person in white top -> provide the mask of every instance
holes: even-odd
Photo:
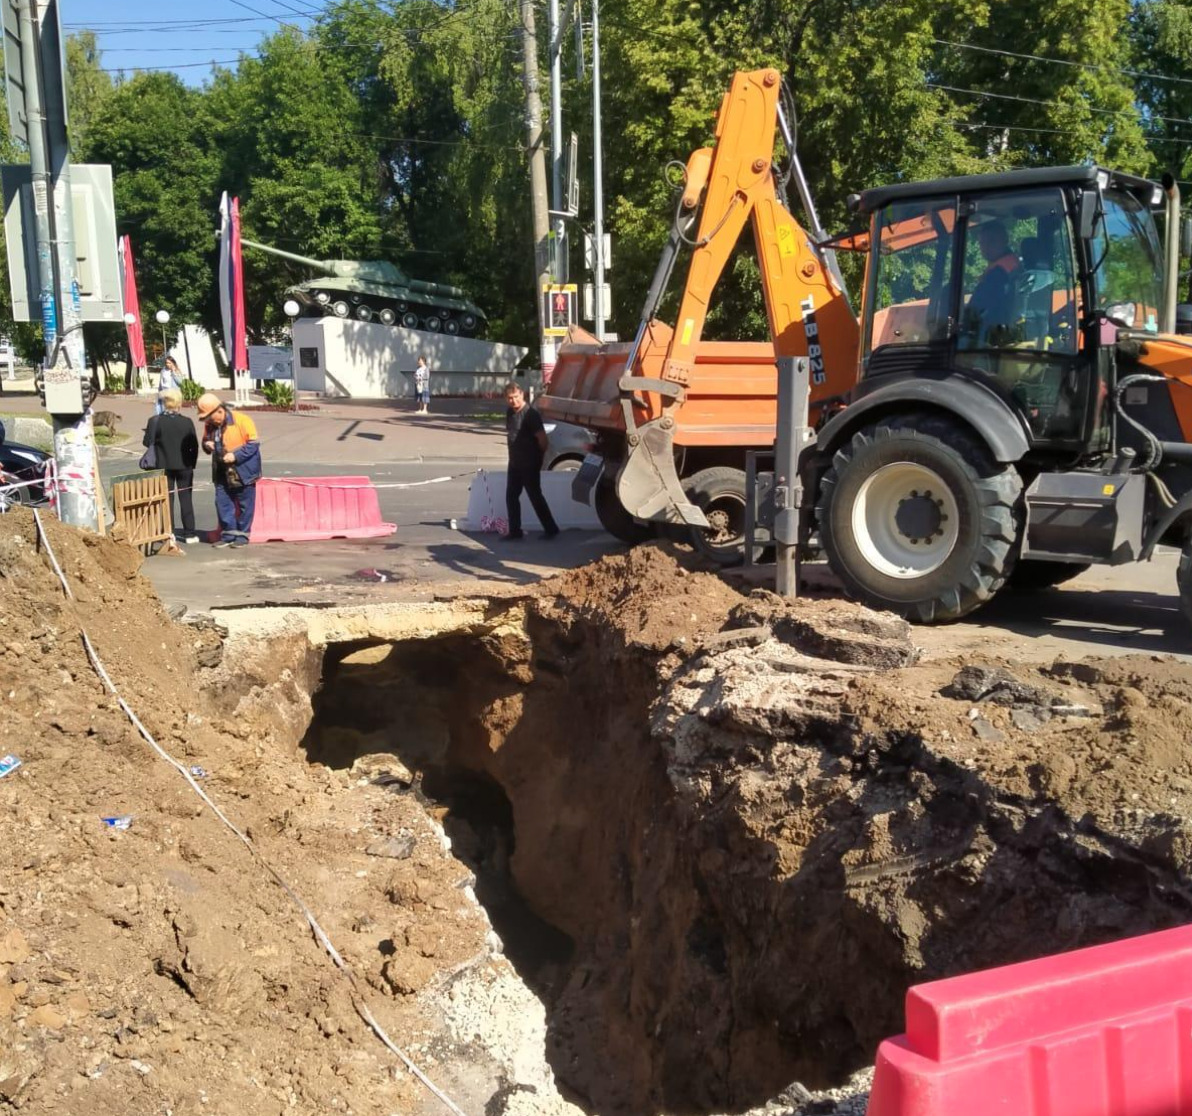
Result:
[[[429,413],[428,409],[430,396],[429,383],[430,370],[425,355],[418,357],[418,365],[414,375],[414,380],[417,408],[416,413],[425,415]]]

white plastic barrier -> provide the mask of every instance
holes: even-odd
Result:
[[[506,518],[505,496],[507,472],[480,469],[476,472],[470,487],[467,517],[460,525],[462,530],[479,532],[504,530]],[[571,485],[576,473],[567,471],[546,471],[541,474],[543,494],[560,529],[602,530],[593,508],[574,501],[571,496]],[[527,530],[536,530],[542,528],[524,492],[521,499],[523,528]]]

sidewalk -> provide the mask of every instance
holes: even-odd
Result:
[[[315,404],[319,410],[288,413],[244,408],[257,425],[267,459],[324,464],[367,466],[397,463],[450,461],[479,464],[506,460],[502,402],[478,399],[446,399],[433,401],[428,416],[415,415],[413,401],[333,401]],[[99,396],[94,410],[110,410],[120,416],[119,432],[130,437],[129,447],[141,445],[141,434],[154,409],[153,396]],[[6,395],[0,398],[0,411],[16,414],[45,414],[36,394]],[[193,406],[182,412],[195,420]],[[220,392],[221,397],[230,398],[231,392]]]

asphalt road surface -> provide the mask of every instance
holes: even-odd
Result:
[[[396,534],[379,539],[267,544],[232,550],[190,545],[184,558],[152,557],[144,568],[167,604],[184,605],[193,611],[270,604],[308,604],[313,606],[512,592],[559,570],[576,566],[618,549],[620,544],[602,532],[572,530],[549,542],[532,535],[520,543],[501,542],[494,534],[466,533],[451,526],[466,514],[469,484],[479,464],[475,456],[383,464],[336,461],[333,466],[267,457],[267,472],[272,477],[360,473],[377,482],[382,518],[397,525]],[[928,655],[981,654],[1015,660],[1142,652],[1192,656],[1192,630],[1180,612],[1175,594],[1176,552],[1164,550],[1150,563],[1092,570],[1059,589],[1042,593],[1002,596],[961,623],[917,630],[917,639]],[[199,463],[195,499],[199,529],[215,527],[213,497],[206,469]],[[105,478],[136,471],[130,449],[123,454],[106,451],[102,469]],[[807,575],[817,594],[837,591],[825,568],[810,566]],[[752,577],[756,584],[773,585],[764,567]],[[448,477],[443,482],[409,487],[385,487]],[[487,461],[489,468],[503,465],[499,458]]]

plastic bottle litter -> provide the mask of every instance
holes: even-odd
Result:
[[[4,777],[21,765],[22,761],[14,755],[8,754],[0,758],[0,778]]]
[[[104,817],[101,819],[108,827],[119,830],[125,830],[129,829],[133,821],[133,815],[126,815],[115,817]]]
[[[192,765],[189,769],[191,775],[196,778],[202,779],[208,777],[208,772],[202,767],[198,765]]]

